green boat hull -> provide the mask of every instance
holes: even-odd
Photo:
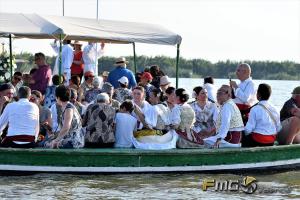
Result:
[[[208,172],[212,171],[217,172],[247,170],[270,169],[274,168],[279,169],[297,169],[300,165],[300,145],[289,145],[285,146],[262,147],[252,148],[226,149],[183,149],[161,150],[118,149],[24,149],[0,148],[0,171],[52,172],[75,173],[111,173],[118,172],[122,173],[155,172],[185,172],[189,171]]]

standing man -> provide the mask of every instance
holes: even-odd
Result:
[[[46,89],[51,79],[52,75],[50,67],[46,62],[45,60],[45,56],[44,54],[39,52],[40,53],[36,53],[34,57],[35,63],[37,66],[38,67],[36,71],[34,72],[30,81],[30,86],[31,90],[37,90],[41,92],[43,94],[45,94]]]
[[[19,88],[18,93],[19,101],[8,104],[4,110],[0,118],[0,132],[8,125],[8,131],[6,136],[1,142],[1,146],[5,147],[30,148],[35,146],[35,142],[37,138],[39,131],[39,109],[37,105],[28,101],[31,95],[31,91],[29,87],[23,86]]]
[[[241,112],[243,119],[244,124],[246,124],[250,110],[250,107],[254,105],[257,101],[256,94],[256,90],[255,85],[251,77],[251,69],[250,65],[246,63],[239,64],[236,70],[236,75],[239,80],[240,80],[240,84],[238,84],[234,81],[230,81],[230,85],[232,89],[233,87],[235,98],[233,99],[236,104]]]
[[[89,42],[87,46],[84,47],[83,51],[83,55],[84,69],[84,73],[88,71],[90,71],[97,76],[98,76],[98,60],[104,53],[104,52],[105,43],[102,42],[101,44],[101,48],[98,47],[96,43]]]
[[[131,89],[135,87],[137,85],[135,77],[132,71],[126,68],[126,64],[128,63],[124,57],[120,57],[115,63],[116,68],[109,73],[107,81],[112,84],[115,89],[119,88],[120,86],[118,80],[122,78],[124,76],[128,79],[129,83],[128,84],[128,88]]]
[[[62,71],[61,71],[65,78],[65,84],[68,85],[69,85],[69,81],[71,78],[71,66],[73,62],[73,57],[74,57],[73,53],[73,49],[71,45],[71,40],[63,40],[62,53],[62,58],[61,56],[62,62]],[[54,51],[58,54],[53,72],[54,75],[59,73],[59,46],[56,42],[56,40],[55,39],[53,44],[51,44],[51,45]]]
[[[282,128],[280,132],[278,133],[277,137],[277,141],[281,144],[300,144],[300,86],[299,86],[293,89],[292,96],[289,100],[285,102],[280,112],[280,117]]]

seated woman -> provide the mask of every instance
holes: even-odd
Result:
[[[192,136],[193,140],[193,142],[201,144],[204,144],[203,139],[212,135],[215,133],[215,126],[219,111],[218,112],[218,108],[215,103],[208,101],[208,94],[206,89],[200,86],[196,86],[193,90],[196,100],[190,104],[193,109],[195,113],[196,118],[196,122],[194,123]]]
[[[62,108],[62,125],[60,130],[58,133],[54,133],[49,137],[47,141],[45,141],[45,147],[48,148],[80,148],[84,146],[84,137],[83,133],[81,129],[82,128],[80,115],[77,110],[72,103],[68,102],[70,101],[71,92],[70,94],[70,89],[63,85],[57,87],[56,90],[57,104],[59,104]]]
[[[152,90],[149,95],[149,101],[153,108],[156,114],[157,119],[156,120],[157,122],[155,126],[155,129],[164,131],[165,134],[168,130],[168,125],[170,125],[170,115],[171,111],[168,107],[168,106],[163,103],[162,102],[162,94],[160,90],[156,88]]]
[[[222,147],[240,147],[241,138],[244,127],[241,114],[238,108],[231,98],[231,87],[228,85],[222,85],[220,89],[217,92],[217,101],[221,106],[219,115],[217,119],[216,126],[216,135],[203,139],[205,144],[209,147],[217,148]]]
[[[171,128],[174,129],[179,136],[177,143],[177,148],[182,148],[197,147],[198,145],[191,142],[189,141],[193,141],[192,134],[192,128],[195,121],[195,113],[191,106],[187,103],[189,96],[185,90],[186,89],[180,88],[175,91],[177,104],[174,107],[171,111],[171,115],[170,119],[171,123]]]
[[[52,127],[52,115],[50,109],[44,106],[44,108],[41,104],[41,103],[43,100],[43,96],[40,91],[34,90],[31,93],[30,102],[34,103],[38,106],[39,110],[39,114],[40,132],[40,137],[42,137],[43,138],[38,138],[42,140],[45,135],[46,137],[47,129],[50,127]]]
[[[110,100],[108,94],[104,93],[99,93],[96,98],[96,102],[90,105],[89,105],[83,118],[83,127],[86,127],[85,142],[85,147],[90,148],[108,148],[113,147],[115,140],[114,128],[115,110],[110,104]]]
[[[133,98],[134,109],[133,116],[135,116],[137,118],[138,122],[138,130],[140,130],[144,128],[148,129],[152,129],[152,127],[155,127],[156,123],[156,117],[151,105],[146,101],[145,100],[145,91],[143,87],[142,86],[138,86],[134,88],[132,92]]]
[[[146,149],[168,149],[175,148],[176,146],[177,135],[174,131],[163,134],[162,129],[166,128],[165,122],[163,122],[163,118],[167,119],[169,117],[161,117],[166,115],[164,114],[159,114],[160,110],[158,107],[150,105],[147,101],[144,100],[145,95],[143,87],[139,86],[133,89],[133,91],[134,111],[133,115],[138,119],[138,124],[141,123],[138,127],[138,131],[134,135],[135,137],[133,141],[135,148]],[[158,122],[162,124],[157,124],[160,117],[162,121]],[[154,97],[152,97],[152,98],[154,102]]]
[[[268,100],[271,94],[271,87],[266,84],[260,84],[257,91],[257,98],[260,102],[251,108],[249,118],[245,128],[246,137],[243,137],[242,143],[242,147],[268,146],[272,146],[275,142],[277,133],[280,131],[281,127],[279,112],[276,109],[276,108],[269,103]]]

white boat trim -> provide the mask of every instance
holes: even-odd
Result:
[[[204,171],[212,171],[231,170],[235,170],[256,169],[270,167],[282,167],[292,165],[300,165],[300,157],[299,159],[285,160],[268,162],[252,163],[237,164],[219,165],[197,166],[176,166],[154,167],[73,167],[51,166],[38,166],[16,165],[0,165],[0,171],[17,171],[38,172],[52,172],[85,173],[99,173],[124,172],[128,173],[143,172],[181,172]]]

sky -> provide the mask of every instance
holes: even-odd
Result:
[[[105,19],[151,23],[160,25],[182,36],[182,41],[180,53],[182,57],[189,59],[196,58],[200,58],[215,62],[228,59],[236,61],[249,60],[262,60],[283,61],[288,60],[300,63],[300,0],[98,0],[99,4],[98,8],[99,18]],[[0,0],[0,12],[33,13],[51,15],[62,15],[62,4],[63,0]],[[65,6],[65,16],[69,16],[91,18],[96,18],[97,14],[97,0],[64,0]],[[38,51],[44,52],[47,55],[55,55],[49,44],[51,40],[40,40],[16,39],[13,43],[13,51],[17,53],[22,52],[29,52],[34,53]],[[172,46],[141,44],[136,44],[136,51],[137,55],[155,56],[160,55],[176,57],[176,47]],[[105,46],[105,56],[128,56],[133,55],[132,45],[120,45],[110,44]],[[0,39],[0,43],[8,44],[8,39]]]

